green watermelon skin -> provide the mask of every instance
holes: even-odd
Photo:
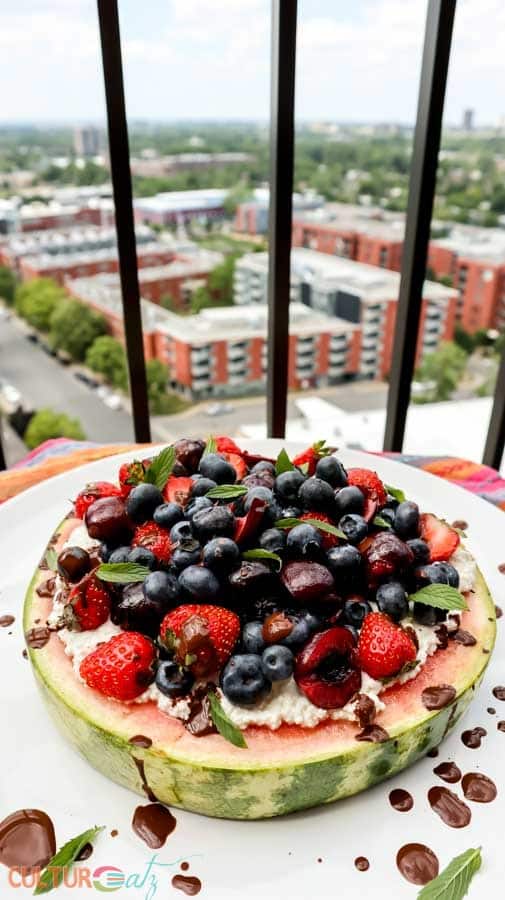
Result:
[[[218,734],[198,739],[188,734],[181,724],[160,712],[154,704],[119,704],[102,697],[76,680],[70,661],[55,634],[43,649],[28,652],[40,691],[50,713],[61,733],[89,763],[109,778],[142,795],[145,791],[135,759],[142,761],[148,786],[161,802],[210,816],[235,819],[255,819],[277,816],[344,798],[359,792],[405,769],[439,744],[454,727],[470,703],[484,673],[493,646],[496,629],[495,607],[480,571],[470,599],[471,610],[463,615],[462,626],[478,637],[475,648],[454,644],[430,658],[417,678],[382,694],[387,709],[379,715],[376,722],[386,728],[391,739],[381,743],[355,741],[358,725],[344,722],[321,723],[315,730],[286,725],[274,732],[264,728],[248,728],[245,734],[249,749],[234,748]],[[50,601],[37,595],[35,586],[48,575],[37,570],[27,593],[24,618],[25,631],[33,626],[35,618],[46,619]],[[419,699],[424,686],[451,683],[458,691],[453,703],[438,711],[427,711]],[[130,743],[129,737],[140,734],[153,738],[153,746],[146,750]],[[67,521],[60,530],[60,543],[64,540],[70,526]]]

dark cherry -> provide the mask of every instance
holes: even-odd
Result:
[[[205,447],[204,441],[195,439],[184,438],[175,442],[173,446],[175,451],[177,460],[183,465],[187,473],[193,474],[197,469]]]
[[[85,523],[90,537],[108,543],[117,543],[131,532],[131,526],[126,511],[124,502],[120,498],[114,496],[97,499],[87,510],[85,516]]]
[[[68,581],[74,583],[79,581],[91,568],[91,560],[87,551],[79,547],[67,547],[62,550],[58,556],[57,561],[57,568],[60,575]]]

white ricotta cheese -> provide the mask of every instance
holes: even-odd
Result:
[[[473,587],[475,582],[476,570],[476,564],[472,555],[461,543],[450,558],[449,562],[455,567],[458,572],[460,580],[459,590],[463,592],[469,592]]]

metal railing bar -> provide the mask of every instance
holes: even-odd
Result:
[[[501,357],[497,378],[489,426],[485,446],[483,457],[483,463],[499,470],[502,460],[505,443],[505,348]]]
[[[273,0],[272,6],[271,91],[270,157],[269,259],[268,282],[268,356],[267,379],[267,433],[269,437],[284,437],[287,407],[289,332],[290,270],[294,149],[294,116],[297,14],[297,0]]]
[[[456,0],[429,0],[426,25],[409,187],[409,194],[396,324],[393,349],[383,450],[399,452],[402,448],[412,379],[415,365],[416,351],[431,222],[443,112]]]
[[[128,133],[125,103],[118,6],[117,0],[97,0],[106,100],[111,176],[115,208],[115,219],[118,247],[119,269],[122,297],[126,349],[135,439],[140,442],[150,442],[150,424],[141,314],[140,294],[138,277]]]

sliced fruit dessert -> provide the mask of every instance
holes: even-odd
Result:
[[[321,441],[291,460],[284,449],[274,461],[242,450],[228,437],[206,441],[181,439],[155,457],[121,465],[117,485],[105,482],[83,486],[69,515],[54,534],[26,595],[25,626],[31,661],[46,703],[64,734],[92,764],[114,780],[170,804],[214,816],[250,819],[278,815],[348,796],[400,771],[440,743],[467,707],[488,663],[495,636],[495,608],[483,579],[459,532],[384,482],[373,469],[348,469]]]

